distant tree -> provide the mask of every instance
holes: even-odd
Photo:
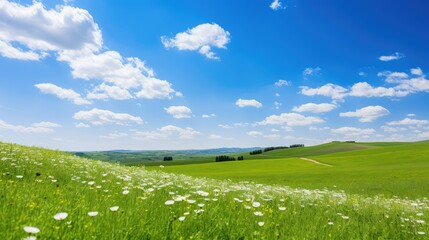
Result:
[[[266,152],[279,149],[285,149],[290,147],[284,146],[278,146],[276,147],[268,147],[263,149],[263,152]]]
[[[289,148],[295,148],[300,147],[304,147],[304,144],[292,144],[294,145],[290,145]]]
[[[216,156],[215,161],[218,162],[230,161],[234,161],[237,160],[233,157],[228,156],[224,155],[219,155],[221,156]]]
[[[255,151],[252,151],[248,154],[252,155],[255,155],[263,153],[263,150],[253,150]]]
[[[168,157],[164,157],[164,161],[172,161],[173,159],[173,157],[169,156]]]
[[[238,158],[237,156],[237,160],[244,160],[244,157],[243,156],[239,156]]]

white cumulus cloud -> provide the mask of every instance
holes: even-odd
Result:
[[[120,87],[116,86],[112,86],[102,83],[102,84],[94,88],[93,91],[87,94],[87,98],[90,99],[101,99],[103,100],[111,98],[111,99],[122,100],[130,99],[134,98],[130,93],[129,91]]]
[[[161,36],[161,41],[166,48],[176,48],[179,50],[184,50],[197,51],[202,54],[211,59],[219,59],[212,50],[213,47],[218,48],[225,49],[227,44],[230,40],[230,33],[222,28],[222,27],[215,23],[205,23],[197,26],[184,32],[177,33],[174,38],[169,38],[165,36]]]
[[[135,96],[139,98],[153,99],[158,98],[170,98],[174,91],[171,84],[167,81],[158,79],[154,77],[154,71],[138,58],[123,58],[120,53],[113,51],[107,51],[99,54],[88,52],[65,51],[59,56],[58,60],[68,62],[72,70],[72,74],[74,78],[78,78],[86,80],[99,80],[116,86],[115,91],[112,91],[112,85],[109,90],[107,85],[102,85],[94,89],[94,94],[89,96],[94,98],[115,97],[118,99],[127,99],[132,98],[131,94],[124,91],[132,90]]]
[[[390,87],[391,88],[379,87],[374,87],[369,84],[370,83],[364,82],[360,82],[353,85],[349,94],[350,96],[361,97],[403,97],[408,95],[408,91],[403,91]]]
[[[264,125],[272,125],[293,126],[302,126],[315,124],[322,123],[325,121],[321,119],[316,117],[310,117],[312,116],[307,117],[297,113],[283,113],[279,115],[272,115],[266,118],[262,121],[257,124]]]
[[[394,53],[390,55],[382,56],[379,57],[380,62],[381,61],[387,61],[398,60],[405,57],[405,55],[401,53],[397,52]]]
[[[29,5],[24,5],[5,0],[1,0],[0,5],[0,55],[5,57],[26,60],[39,60],[53,52],[59,61],[65,62],[71,67],[72,77],[87,80],[101,80],[104,85],[97,86],[89,96],[93,99],[104,99],[111,98],[119,100],[123,100],[136,97],[149,99],[162,98],[171,98],[175,92],[179,97],[180,92],[176,92],[168,81],[156,78],[153,70],[145,65],[145,63],[138,58],[131,57],[125,58],[119,53],[115,51],[104,51],[102,34],[100,29],[89,12],[83,9],[70,6],[60,5],[53,9],[46,9],[41,2],[34,1]]]
[[[54,132],[54,128],[57,128],[62,126],[60,125],[55,123],[49,122],[44,122],[34,123],[29,126],[16,125],[8,123],[0,119],[0,129],[4,129],[16,132],[29,134],[36,133],[49,133]]]
[[[85,121],[90,123],[94,125],[113,124],[123,125],[127,124],[132,123],[142,124],[143,122],[141,118],[125,113],[115,113],[111,111],[95,108],[88,111],[80,111],[74,114],[73,118],[79,121]]]
[[[348,90],[345,88],[341,86],[330,83],[327,84],[322,86],[318,88],[311,88],[306,86],[302,86],[301,89],[301,94],[308,96],[314,96],[319,95],[323,96],[330,97],[333,99],[343,99],[347,94]]]
[[[179,119],[186,118],[191,118],[192,112],[193,111],[189,108],[185,106],[172,106],[163,109],[167,112],[167,113],[171,115],[175,118]]]
[[[95,51],[99,50],[103,43],[101,31],[90,14],[86,10],[70,6],[58,6],[54,9],[47,10],[41,2],[34,1],[31,5],[23,5],[5,0],[1,0],[0,5],[0,41],[3,42],[0,46],[0,51],[3,56],[13,58],[29,60],[37,60],[43,57],[49,51],[73,50],[88,49]],[[28,49],[24,51],[13,46],[16,42]]]
[[[65,89],[51,83],[39,83],[41,84],[36,84],[35,87],[39,89],[42,93],[49,94],[51,94],[61,99],[65,99],[70,101],[77,105],[84,105],[91,104],[91,102],[83,98],[82,98],[80,94],[71,89]]]
[[[283,7],[282,2],[279,1],[279,0],[275,0],[270,4],[270,8],[273,10],[285,9],[284,8],[286,7]]]
[[[378,106],[368,106],[357,110],[353,112],[345,112],[338,114],[342,117],[358,117],[360,122],[371,122],[383,116],[390,114],[390,112],[385,108],[381,106],[377,105]]]
[[[239,107],[253,107],[258,108],[262,107],[262,103],[261,103],[258,101],[254,99],[247,100],[243,99],[239,98],[241,99],[239,99],[234,103]]]
[[[386,124],[391,126],[400,125],[424,125],[429,124],[429,121],[427,120],[422,120],[407,118],[404,119],[399,121],[394,121],[386,123]]]
[[[293,107],[292,111],[297,112],[311,112],[316,113],[329,112],[337,108],[337,105],[328,103],[314,104],[316,103],[309,103]]]

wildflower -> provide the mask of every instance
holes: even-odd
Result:
[[[118,211],[119,207],[120,206],[114,206],[110,208],[110,211],[114,211],[112,212],[117,211]]]
[[[416,222],[422,224],[426,222],[423,220],[416,220]]]
[[[175,201],[173,200],[167,200],[165,203],[165,205],[173,205]]]
[[[201,208],[206,204],[201,203],[197,205],[200,207]]]
[[[189,212],[186,212],[182,215],[186,216],[190,214]]]
[[[34,236],[29,236],[23,239],[24,240],[36,240],[36,237]]]
[[[61,213],[57,213],[54,217],[55,220],[65,220],[63,219],[67,218],[68,214],[65,212],[59,212]]]
[[[418,231],[417,234],[420,235],[425,235],[425,232],[421,231]]]
[[[196,201],[197,200],[188,199],[187,202],[191,204],[195,203]]]
[[[263,227],[265,223],[263,222],[258,222],[258,225],[262,227],[262,225]]]
[[[333,225],[334,223],[330,221],[329,220],[328,225]]]
[[[98,212],[96,211],[92,211],[94,212],[88,212],[88,216],[93,217],[98,215]]]
[[[263,213],[258,211],[257,211],[253,213],[255,214],[253,215],[259,216],[263,216]]]
[[[94,181],[90,181],[89,183],[88,181],[88,185],[94,185],[95,182]]]
[[[184,216],[182,216],[177,219],[180,221],[184,221],[186,217]]]
[[[252,205],[254,208],[260,207],[261,204],[258,202],[253,202]]]
[[[162,165],[158,166],[161,168],[164,168],[164,166]]]
[[[347,216],[342,216],[342,218],[347,220],[348,219],[350,218]]]
[[[36,228],[38,227],[29,226],[25,226],[24,229],[24,231],[31,234],[35,234],[40,232],[40,229]]]
[[[16,178],[21,179],[24,177],[21,175],[17,175]]]
[[[279,207],[277,208],[281,211],[285,211],[286,209],[286,207]]]
[[[418,213],[415,215],[419,216],[423,216],[425,214],[421,213]]]
[[[129,190],[125,190],[121,193],[124,195],[125,195],[129,194]]]

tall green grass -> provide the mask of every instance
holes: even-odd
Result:
[[[423,239],[427,237],[429,229],[426,223],[429,219],[428,200],[424,198],[416,200],[376,197],[369,198],[345,193],[341,191],[295,189],[284,186],[275,186],[245,182],[235,182],[205,178],[196,178],[177,174],[165,173],[167,167],[152,171],[136,167],[128,167],[80,158],[60,152],[9,144],[0,143],[0,239],[22,239],[32,237],[39,239]],[[24,228],[29,226],[35,227],[41,231],[34,234],[25,233]],[[53,216],[64,211],[68,216],[62,220],[56,220]],[[88,212],[98,212],[96,216],[89,216]],[[116,212],[109,209],[115,206],[119,207]]]

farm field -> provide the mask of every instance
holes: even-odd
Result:
[[[355,193],[370,196],[381,194],[390,197],[396,196],[416,198],[429,196],[429,190],[427,186],[429,173],[429,141],[410,143],[329,143],[311,147],[277,150],[255,155],[244,155],[245,161],[239,161],[188,165],[170,166],[166,167],[165,171],[190,175],[200,177],[207,177],[245,181],[251,181],[269,184],[276,184],[313,189],[327,188],[332,189],[342,189],[349,193]],[[325,166],[304,160],[300,158],[308,158],[333,166]]]
[[[425,239],[429,230],[427,223],[429,214],[428,201],[425,197],[413,199],[377,196],[369,197],[345,192],[340,190],[292,188],[285,186],[200,178],[165,172],[169,167],[160,167],[156,170],[148,171],[141,167],[131,167],[80,158],[66,153],[11,144],[0,143],[0,186],[0,222],[0,239],[182,239],[306,239],[310,238],[325,239]],[[244,164],[260,162],[256,160],[238,162]],[[299,167],[301,162],[297,162],[294,168]],[[336,163],[333,156],[330,163]],[[210,164],[198,164],[204,166]]]

